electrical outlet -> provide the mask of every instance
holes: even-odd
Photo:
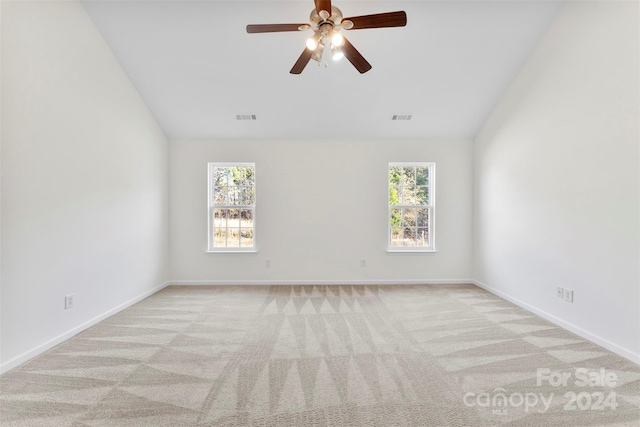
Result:
[[[266,260],[265,263],[265,268],[270,268],[271,266],[270,260]]]
[[[65,296],[65,310],[73,308],[74,304],[74,294],[70,294]]]
[[[573,290],[564,289],[564,300],[568,302],[573,303]]]
[[[366,267],[366,260],[360,260],[360,267]]]
[[[559,298],[563,298],[564,294],[564,289],[561,287],[557,287],[557,297]]]

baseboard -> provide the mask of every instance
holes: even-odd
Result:
[[[170,282],[166,282],[155,288],[133,298],[82,324],[44,343],[4,363],[0,364],[0,375],[26,362],[57,345],[69,339],[79,333],[107,318],[123,310],[157,292],[169,286]]]
[[[170,285],[294,285],[404,285],[410,284],[417,285],[434,285],[473,284],[492,293],[565,329],[579,336],[603,347],[635,363],[640,364],[640,354],[620,346],[605,339],[522,301],[508,294],[479,281],[471,279],[436,279],[376,280],[372,279],[364,280],[356,280],[351,279],[347,280],[175,280],[166,282],[159,286],[127,301],[88,321],[0,365],[0,375],[20,365],[105,319],[125,309]]]
[[[575,325],[557,317],[545,311],[526,303],[523,301],[477,280],[472,280],[471,283],[522,308],[539,316],[579,336],[619,355],[637,364],[640,364],[640,354],[611,342],[606,339],[591,333]]]
[[[381,279],[356,279],[338,280],[333,279],[329,280],[172,280],[169,284],[178,286],[187,285],[217,286],[224,285],[424,285],[471,284],[474,282],[470,279],[411,279],[399,280],[395,279],[391,280]]]

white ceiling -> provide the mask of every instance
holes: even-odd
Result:
[[[181,1],[84,0],[83,4],[108,44],[170,139],[212,138],[258,138],[262,139],[295,138],[473,138],[550,23],[562,4],[558,1],[455,1],[334,1],[346,17],[400,10],[407,11],[408,25],[402,28],[367,29],[343,32],[374,68],[363,76],[345,59],[324,69],[311,61],[300,76],[288,73],[304,48],[308,32],[246,34],[246,24],[271,23],[305,23],[313,7],[313,0],[277,1],[221,1],[217,0]],[[236,121],[235,114],[258,114],[256,122]],[[391,114],[413,113],[412,121],[391,121]]]

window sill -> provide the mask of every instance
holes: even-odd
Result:
[[[437,253],[438,251],[434,249],[411,249],[391,248],[387,248],[387,253]]]

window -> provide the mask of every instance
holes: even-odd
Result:
[[[209,186],[208,229],[208,250],[213,252],[218,251],[234,252],[239,251],[255,251],[255,163],[208,163]]]
[[[434,238],[435,177],[435,163],[390,163],[389,168],[388,247],[388,251],[435,251]]]

